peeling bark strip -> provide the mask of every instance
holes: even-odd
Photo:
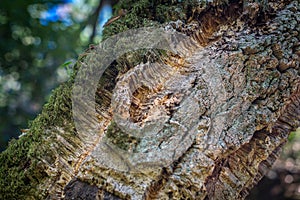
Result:
[[[255,178],[235,192],[238,192],[238,198],[245,198],[248,194],[249,190],[265,175],[275,161],[282,146],[286,141],[288,136],[291,131],[295,131],[297,127],[300,127],[300,81],[295,90],[286,105],[281,109],[280,116],[272,126],[270,131],[266,129],[255,132],[249,142],[244,145],[239,149],[225,158],[218,159],[211,175],[206,178],[206,185],[209,199],[214,199],[216,196],[221,197],[227,197],[228,185],[224,185],[224,181],[236,186],[242,185],[241,184],[237,177],[237,174],[242,172],[250,176],[254,176]],[[250,170],[253,165],[259,167],[252,171]],[[265,151],[270,151],[274,149],[270,155]],[[267,147],[274,146],[271,148]],[[258,156],[263,156],[259,158]]]
[[[174,36],[175,53],[154,53],[154,62],[138,51],[121,56],[104,74],[96,92],[96,112],[93,104],[87,104],[93,112],[86,118],[78,117],[85,122],[88,130],[84,132],[76,131],[72,118],[65,113],[71,113],[70,95],[71,82],[56,91],[41,116],[37,118],[28,132],[0,156],[0,199],[129,199],[243,199],[276,159],[278,152],[288,136],[289,132],[299,126],[300,81],[299,72],[300,51],[299,38],[300,8],[299,1],[264,1],[260,3],[256,1],[225,1],[217,0],[207,4],[206,0],[191,4],[187,1],[181,4],[170,3],[166,8],[160,3],[165,1],[153,1],[147,5],[144,0],[142,4],[134,3],[132,10],[127,4],[122,4],[129,13],[108,26],[107,30],[121,29],[134,21],[146,22],[162,14],[161,10],[169,8],[170,16],[182,8],[184,16],[176,16],[179,20],[160,25],[167,30],[175,30],[189,35],[191,40],[183,40]],[[102,61],[98,46],[94,46],[77,62],[77,67],[84,70],[89,65],[99,66]],[[14,187],[7,187],[7,183],[15,182],[16,176],[20,182]],[[101,127],[99,132],[89,132],[91,126]],[[174,141],[184,141],[189,138],[182,146],[176,146]],[[148,18],[142,18],[148,14],[144,10],[152,11]],[[124,96],[120,95],[126,88],[128,93]],[[117,114],[113,121],[113,109]],[[160,75],[162,67],[165,73]],[[136,126],[142,127],[142,133]],[[146,157],[149,152],[154,155]],[[146,79],[139,80],[144,75]],[[88,112],[82,107],[82,112]],[[92,116],[96,113],[97,119]]]
[[[281,112],[280,116],[273,126],[272,125],[271,133],[275,135],[287,136],[291,131],[295,131],[295,128],[300,127],[300,82],[296,85],[298,86],[294,92],[293,93],[290,99],[284,107]]]

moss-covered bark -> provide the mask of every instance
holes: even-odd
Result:
[[[97,57],[97,48],[92,47],[80,57],[75,67],[75,71],[70,80],[54,90],[49,101],[44,107],[42,113],[30,124],[29,131],[17,140],[13,140],[5,151],[0,154],[0,199],[34,199],[87,198],[105,197],[129,199],[143,198],[148,199],[203,199],[207,198],[218,199],[231,199],[244,198],[249,190],[262,176],[275,160],[277,153],[285,141],[290,131],[299,126],[299,105],[300,101],[299,62],[300,51],[299,46],[299,14],[300,6],[298,1],[261,1],[225,1],[217,0],[212,3],[205,1],[141,0],[137,1],[121,0],[116,9],[127,9],[127,14],[107,27],[104,32],[106,38],[129,29],[148,26],[161,27],[171,27],[175,30],[191,36],[196,44],[193,56],[187,58],[160,51],[139,50],[122,56],[112,63],[101,79],[96,94],[96,112],[108,138],[124,151],[141,142],[133,137],[128,137],[115,125],[110,112],[110,102],[113,90],[118,81],[118,77],[142,62],[162,60],[175,69],[188,66],[179,60],[186,60],[196,67],[201,63],[214,63],[219,66],[222,81],[226,94],[217,94],[224,99],[219,102],[209,101],[211,91],[202,84],[206,82],[214,83],[210,76],[214,73],[204,68],[203,75],[195,79],[193,91],[199,91],[199,104],[203,110],[198,110],[205,116],[198,124],[199,133],[183,155],[168,166],[158,167],[142,173],[134,172],[130,173],[106,168],[100,164],[97,149],[102,138],[100,134],[85,138],[77,132],[74,124],[72,110],[72,90],[77,70],[89,64],[90,58]],[[221,117],[214,121],[211,117],[218,114],[214,107],[221,103],[225,112],[233,111],[229,118],[222,122]],[[144,95],[156,95],[149,90],[141,90],[134,94],[142,102],[150,101]],[[133,113],[139,114],[138,105],[135,105]],[[204,52],[208,53],[202,59],[199,55]],[[209,133],[208,139],[201,136]],[[207,97],[209,104],[204,104]],[[222,132],[216,127],[223,127]],[[211,119],[210,123],[203,119]]]

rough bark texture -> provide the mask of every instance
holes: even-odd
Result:
[[[180,3],[173,1],[150,1],[142,0],[134,3],[121,1],[119,6],[128,10],[127,15],[108,26],[105,33],[106,37],[127,29],[150,25],[187,34],[191,39],[187,41],[177,41],[180,51],[176,54],[168,52],[139,50],[122,56],[112,63],[101,79],[96,94],[96,108],[89,119],[80,119],[99,126],[101,131],[94,133],[83,133],[76,131],[72,116],[71,92],[76,74],[67,83],[56,89],[41,114],[32,123],[29,131],[18,140],[11,143],[7,150],[0,155],[0,199],[185,199],[243,199],[271,166],[290,132],[300,126],[300,74],[299,70],[300,44],[300,5],[299,1],[213,1],[209,3],[200,1]],[[99,47],[93,46],[81,57],[75,66],[76,70],[100,62]],[[130,90],[129,96],[119,94],[126,89]],[[147,82],[139,83],[140,77],[148,77]],[[140,132],[133,128],[136,124],[143,127]],[[118,114],[118,118],[113,118],[111,110]],[[141,152],[152,152],[151,156]],[[142,137],[143,133],[150,137]]]

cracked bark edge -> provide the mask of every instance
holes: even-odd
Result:
[[[244,170],[251,175],[256,177],[248,182],[240,191],[238,195],[238,199],[243,199],[248,195],[250,190],[267,172],[275,161],[282,147],[286,141],[291,131],[293,131],[300,126],[300,81],[299,81],[294,92],[281,111],[281,113],[277,120],[269,130],[265,129],[255,132],[251,140],[236,151],[228,156],[229,157],[219,159],[216,163],[216,165],[211,175],[206,179],[207,195],[207,199],[211,199],[226,198],[226,188],[220,189],[220,187],[224,187],[221,178],[223,174],[228,174],[232,173],[233,177],[239,171]],[[251,152],[259,152],[266,157],[262,157],[260,162],[254,164],[258,164],[257,172],[252,172],[247,170],[249,165],[253,164],[251,158],[248,156],[252,154]],[[267,152],[271,150],[267,146],[271,140],[275,145],[271,153]],[[242,161],[244,169],[236,168]]]

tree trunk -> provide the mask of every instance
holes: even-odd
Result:
[[[299,74],[300,40],[300,1],[208,1],[152,1],[148,0],[130,1],[119,1],[119,8],[126,9],[126,14],[117,18],[104,31],[106,42],[99,45],[91,46],[78,60],[75,66],[75,71],[70,80],[56,89],[40,115],[31,123],[29,131],[17,140],[11,142],[8,149],[0,154],[0,199],[184,199],[244,199],[252,187],[258,182],[271,166],[290,132],[300,126],[300,79]],[[131,32],[128,30],[145,26],[152,27]],[[108,56],[117,55],[115,61],[111,63]],[[125,30],[127,34],[112,36]],[[108,62],[109,68],[101,67]],[[126,43],[134,39],[135,43]]]

